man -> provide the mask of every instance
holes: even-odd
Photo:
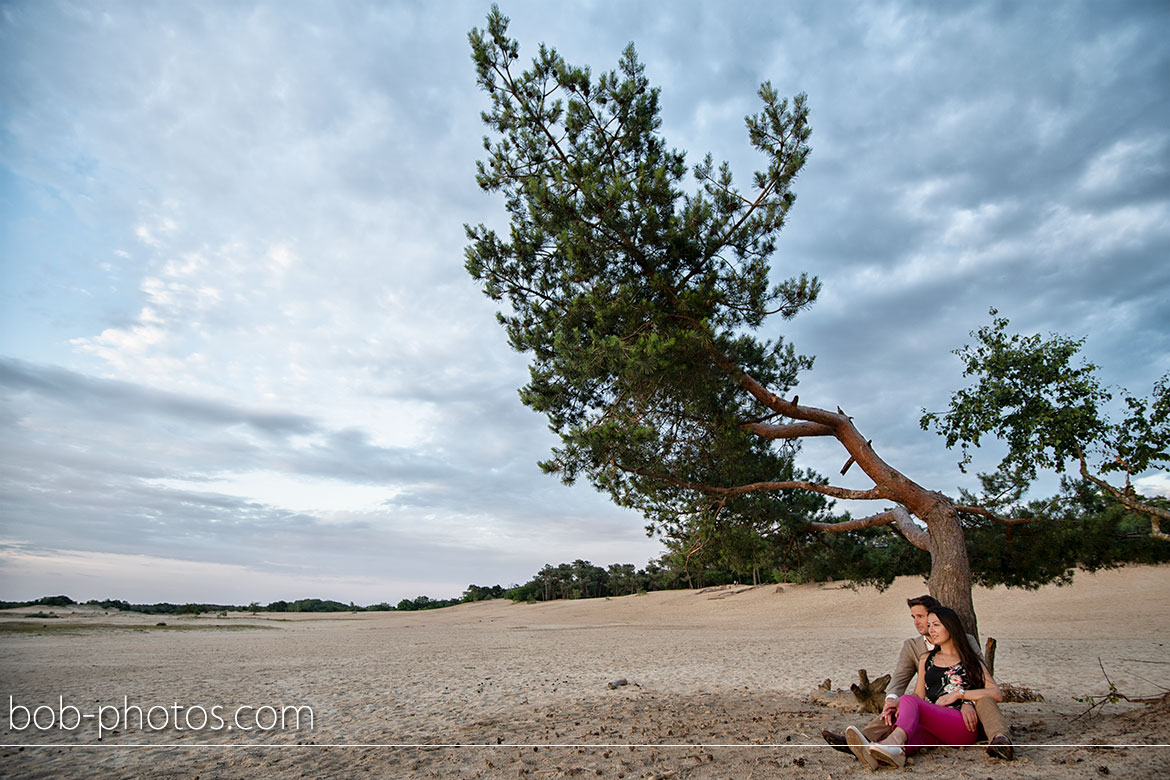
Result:
[[[860,731],[871,742],[880,741],[891,733],[897,713],[897,699],[906,692],[910,682],[916,675],[920,658],[933,648],[926,637],[928,613],[941,604],[929,594],[907,600],[917,636],[905,640],[888,688],[883,712]],[[988,756],[1009,760],[1013,759],[1013,748],[1006,722],[996,703],[985,696],[974,703],[979,722],[989,739]],[[828,744],[843,752],[850,752],[845,736],[828,730],[823,730],[822,735]],[[985,660],[976,639],[968,633],[967,639],[981,660]]]

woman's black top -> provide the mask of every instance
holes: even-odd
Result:
[[[924,673],[924,678],[926,698],[932,703],[947,693],[970,688],[970,678],[961,661],[952,666],[946,667],[935,666],[933,662],[934,654],[933,651],[926,659]],[[963,701],[959,700],[947,705],[956,708],[961,707]]]

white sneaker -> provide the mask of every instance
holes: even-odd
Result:
[[[876,761],[880,761],[898,767],[902,767],[905,765],[906,757],[905,751],[901,746],[893,744],[877,743],[869,744],[869,752],[871,757]]]
[[[854,726],[848,726],[845,733],[846,741],[850,750],[871,772],[878,768],[878,762],[870,753],[871,745],[864,735]]]

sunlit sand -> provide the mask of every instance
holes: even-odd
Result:
[[[826,677],[845,690],[863,667],[873,677],[889,671],[900,643],[911,631],[904,599],[926,592],[920,578],[901,578],[887,592],[843,587],[838,583],[653,593],[616,598],[536,604],[481,602],[426,613],[232,614],[224,618],[131,615],[88,608],[51,609],[60,618],[28,618],[29,609],[0,613],[0,674],[5,682],[3,772],[12,777],[150,776],[155,777],[553,777],[568,776],[717,778],[786,776],[791,770],[815,777],[869,776],[863,766],[822,744],[820,730],[862,722],[847,696],[826,705],[809,696]],[[976,590],[981,636],[997,638],[996,677],[1042,693],[1044,702],[1004,704],[1019,747],[1013,763],[989,759],[981,749],[934,749],[916,758],[916,767],[983,777],[1101,777],[1154,777],[1170,772],[1170,747],[1041,747],[1045,745],[1170,744],[1167,705],[1109,704],[1077,720],[1090,704],[1075,699],[1109,692],[1103,669],[1121,693],[1134,697],[1162,694],[1170,684],[1170,565],[1078,574],[1072,587],[1035,590]],[[92,719],[71,730],[8,727],[10,708],[62,704],[87,714],[102,706],[170,707],[166,729],[106,729],[99,744]],[[187,712],[290,706],[312,708],[312,728],[174,728],[175,704]]]

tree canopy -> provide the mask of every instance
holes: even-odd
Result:
[[[694,169],[698,191],[684,192],[684,154],[668,147],[659,134],[659,90],[650,86],[632,45],[623,53],[618,69],[592,79],[589,69],[570,66],[553,49],[542,46],[529,69],[518,69],[518,44],[506,37],[507,20],[493,7],[486,30],[470,34],[479,83],[492,100],[482,119],[497,136],[483,140],[488,160],[479,163],[477,180],[484,190],[502,193],[512,223],[506,240],[482,225],[468,228],[467,268],[492,299],[509,304],[499,317],[515,350],[531,352],[530,380],[520,393],[524,403],[545,414],[564,444],[541,466],[570,482],[583,475],[620,502],[645,507],[648,494],[663,500],[660,473],[706,482],[731,467],[756,471],[754,478],[774,477],[777,463],[766,444],[742,429],[742,421],[759,417],[761,411],[711,356],[722,355],[783,393],[812,362],[779,339],[764,342],[747,334],[775,312],[789,318],[816,298],[820,282],[803,274],[770,286],[769,265],[775,238],[796,198],[790,187],[809,154],[807,108],[803,94],[788,102],[766,84],[760,89],[763,111],[748,120],[750,141],[766,158],[750,197],[737,191],[727,164],[715,169],[709,157]]]
[[[933,427],[946,437],[947,447],[961,446],[960,468],[965,470],[984,436],[993,436],[1007,445],[1007,451],[994,473],[981,475],[985,496],[968,498],[990,509],[1006,506],[1020,498],[1042,469],[1063,473],[1070,464],[1077,464],[1082,478],[1099,487],[1132,510],[1150,517],[1152,537],[1170,542],[1170,536],[1161,530],[1160,520],[1170,520],[1170,512],[1137,495],[1130,478],[1170,461],[1170,373],[1155,381],[1148,399],[1120,389],[1125,405],[1124,417],[1115,422],[1107,411],[1114,394],[1098,378],[1099,367],[1079,356],[1085,340],[1054,334],[1047,337],[1009,333],[1009,321],[992,308],[993,323],[972,332],[975,342],[954,351],[964,362],[964,375],[975,380],[971,386],[955,392],[945,413],[924,412],[920,422],[924,430]],[[1125,477],[1123,486],[1112,485],[1103,477],[1113,474]]]

